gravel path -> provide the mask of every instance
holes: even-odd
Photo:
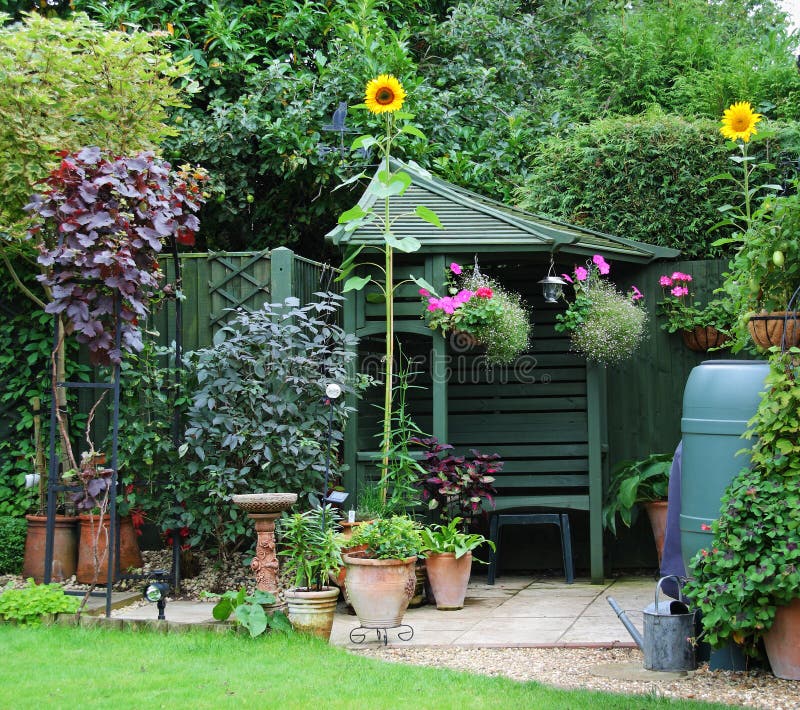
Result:
[[[800,710],[800,682],[782,680],[762,671],[742,673],[726,671],[709,671],[705,664],[697,671],[678,678],[665,673],[666,680],[630,680],[613,676],[635,677],[642,667],[642,655],[638,649],[513,648],[503,649],[483,649],[448,647],[426,648],[372,648],[353,652],[386,661],[447,668],[494,676],[504,676],[521,681],[533,680],[552,686],[573,689],[587,689],[629,694],[641,694],[717,702],[740,706],[773,710]]]

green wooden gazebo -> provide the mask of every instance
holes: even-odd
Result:
[[[654,259],[676,257],[678,252],[580,228],[509,207],[442,180],[422,168],[397,162],[392,167],[404,170],[413,181],[403,195],[391,199],[391,216],[411,215],[419,204],[435,211],[445,228],[441,230],[414,216],[400,216],[392,227],[396,237],[413,236],[421,242],[421,249],[413,254],[396,254],[395,278],[397,282],[417,274],[441,290],[450,262],[473,264],[508,288],[521,293],[532,309],[534,325],[531,351],[513,368],[486,368],[479,354],[455,351],[443,337],[426,326],[416,285],[407,282],[398,289],[395,307],[396,330],[406,356],[413,358],[419,369],[411,405],[416,425],[464,453],[472,448],[501,454],[505,462],[504,475],[498,482],[497,509],[535,508],[584,511],[588,516],[588,541],[591,577],[595,582],[603,579],[603,532],[601,518],[604,472],[607,466],[605,371],[569,350],[569,337],[554,331],[555,316],[564,304],[545,304],[538,281],[546,275],[552,257],[560,274],[600,253],[612,264],[612,277],[618,284]],[[352,495],[377,475],[375,468],[380,413],[369,398],[349,402],[359,410],[345,431],[344,458],[349,468],[344,483]],[[360,338],[360,367],[379,377],[379,360],[385,348],[384,307],[369,297],[370,289],[349,294],[344,309],[344,328]],[[368,224],[349,233],[340,225],[325,236],[343,250],[352,245],[384,243],[379,228]],[[359,203],[364,210],[374,206],[375,196],[367,189]]]

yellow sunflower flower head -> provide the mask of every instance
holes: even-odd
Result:
[[[383,74],[369,81],[366,87],[365,96],[365,103],[369,111],[375,114],[392,113],[401,109],[406,96],[406,92],[397,78],[389,74]]]
[[[750,141],[750,136],[757,133],[755,126],[762,118],[762,115],[755,113],[752,108],[750,102],[736,102],[724,111],[720,131],[723,136],[733,141],[740,139],[746,143]]]

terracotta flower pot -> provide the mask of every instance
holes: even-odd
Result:
[[[365,558],[362,551],[343,556],[347,570],[345,585],[348,597],[357,614],[361,626],[368,628],[390,628],[402,625],[403,616],[414,593],[416,583],[415,568],[416,556],[400,559],[375,559]]]
[[[785,333],[785,347],[797,346],[800,341],[800,317],[797,313],[781,311],[752,316],[748,324],[748,329],[755,344],[764,349],[774,346],[781,347],[784,342],[784,331]]]
[[[58,582],[68,579],[75,574],[78,554],[78,544],[77,517],[57,515],[55,521],[53,559],[53,565],[51,571],[51,579]],[[47,516],[26,515],[27,533],[24,553],[23,574],[24,578],[32,577],[36,583],[42,583],[44,578],[44,563],[46,548],[46,530]]]
[[[659,568],[661,564],[667,521],[667,511],[668,505],[667,501],[652,501],[643,503],[649,518],[656,546]]]
[[[88,584],[93,583],[95,570],[91,516],[87,514],[80,516],[80,537],[78,551],[78,561],[76,575],[78,582]],[[136,538],[136,534],[130,517],[126,517],[119,520],[120,548],[119,570],[124,571],[130,568],[142,568],[143,562]],[[109,532],[108,517],[102,520],[103,528],[98,539],[98,556],[100,563],[96,582],[100,584],[106,584],[108,576],[108,560],[106,554]],[[99,515],[94,515],[94,532],[96,535],[101,521]]]
[[[339,589],[327,587],[318,591],[298,589],[286,590],[284,596],[288,609],[288,617],[294,629],[299,632],[316,636],[326,641],[330,638],[339,591]]]
[[[694,328],[682,330],[681,333],[685,345],[691,350],[697,352],[707,352],[712,348],[720,347],[730,340],[729,336],[723,333],[713,326],[695,326]]]
[[[788,605],[777,608],[774,624],[769,631],[764,634],[764,643],[773,674],[777,677],[792,680],[800,680],[800,598],[796,598]]]
[[[429,581],[435,597],[437,610],[457,610],[463,608],[467,588],[471,572],[472,554],[468,553],[457,559],[454,553],[430,553],[426,559],[426,564]]]

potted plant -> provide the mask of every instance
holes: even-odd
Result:
[[[555,328],[557,332],[569,332],[571,337],[571,349],[582,354],[588,359],[603,364],[619,364],[632,356],[644,338],[647,315],[641,304],[644,296],[635,285],[626,296],[620,293],[613,284],[601,278],[610,273],[610,266],[601,255],[594,255],[586,266],[576,266],[572,275],[562,274],[563,279],[573,285],[576,297],[568,306],[566,312],[557,314]]]
[[[684,342],[689,349],[698,352],[707,352],[712,349],[726,347],[730,339],[728,331],[734,320],[730,311],[730,305],[718,299],[710,300],[704,308],[699,301],[694,301],[689,284],[694,280],[691,275],[676,271],[669,275],[662,275],[659,279],[659,284],[662,288],[664,298],[657,305],[661,315],[666,319],[661,328],[669,333],[680,332]]]
[[[626,460],[619,463],[612,470],[602,512],[603,525],[616,536],[616,521],[617,515],[627,527],[631,526],[638,505],[643,505],[647,511],[653,532],[660,566],[666,525],[667,499],[670,472],[673,458],[673,454],[652,454],[640,460]]]
[[[365,546],[360,550],[342,556],[347,569],[345,583],[348,596],[362,626],[366,628],[391,628],[401,625],[403,616],[413,595],[416,584],[414,566],[422,544],[419,525],[408,516],[392,516],[359,526],[351,539],[351,544]]]
[[[312,508],[304,513],[295,513],[278,521],[278,528],[283,549],[278,553],[285,557],[284,571],[294,575],[295,588],[285,591],[284,597],[288,607],[288,616],[295,630],[315,635],[327,641],[330,637],[339,589],[328,585],[329,576],[342,566],[342,557],[336,537],[336,524],[338,520],[338,512],[330,506]]]
[[[437,510],[443,521],[449,521],[459,515],[467,525],[471,524],[475,517],[483,511],[485,504],[493,506],[495,490],[494,485],[494,474],[502,471],[503,463],[498,454],[483,454],[475,449],[471,450],[472,458],[468,460],[466,456],[456,456],[450,453],[454,448],[448,444],[440,444],[436,436],[422,439],[416,439],[415,443],[425,449],[424,456],[420,464],[423,472],[419,480],[422,500],[431,511]]]
[[[461,351],[474,344],[485,346],[487,363],[500,365],[513,363],[516,357],[529,347],[531,325],[528,310],[519,295],[507,291],[475,267],[463,267],[453,261],[447,271],[447,295],[440,296],[433,289],[423,288],[418,291],[425,307],[423,317],[432,330],[441,330],[443,335],[450,336],[452,346]]]
[[[750,451],[750,466],[742,470],[726,490],[722,498],[719,518],[711,524],[712,537],[709,549],[701,549],[690,563],[692,577],[684,591],[702,613],[703,633],[712,646],[718,647],[732,641],[750,655],[759,655],[759,640],[763,638],[773,672],[780,677],[800,680],[800,445],[797,441],[797,412],[800,407],[800,373],[796,364],[800,349],[792,348],[789,353],[773,355],[765,392],[747,435],[757,439]]]
[[[428,578],[439,610],[457,610],[463,608],[473,560],[472,551],[484,543],[495,549],[494,543],[479,534],[464,533],[460,528],[462,521],[461,517],[455,517],[445,526],[436,524],[423,528],[421,532],[423,545],[422,550],[425,556]]]

